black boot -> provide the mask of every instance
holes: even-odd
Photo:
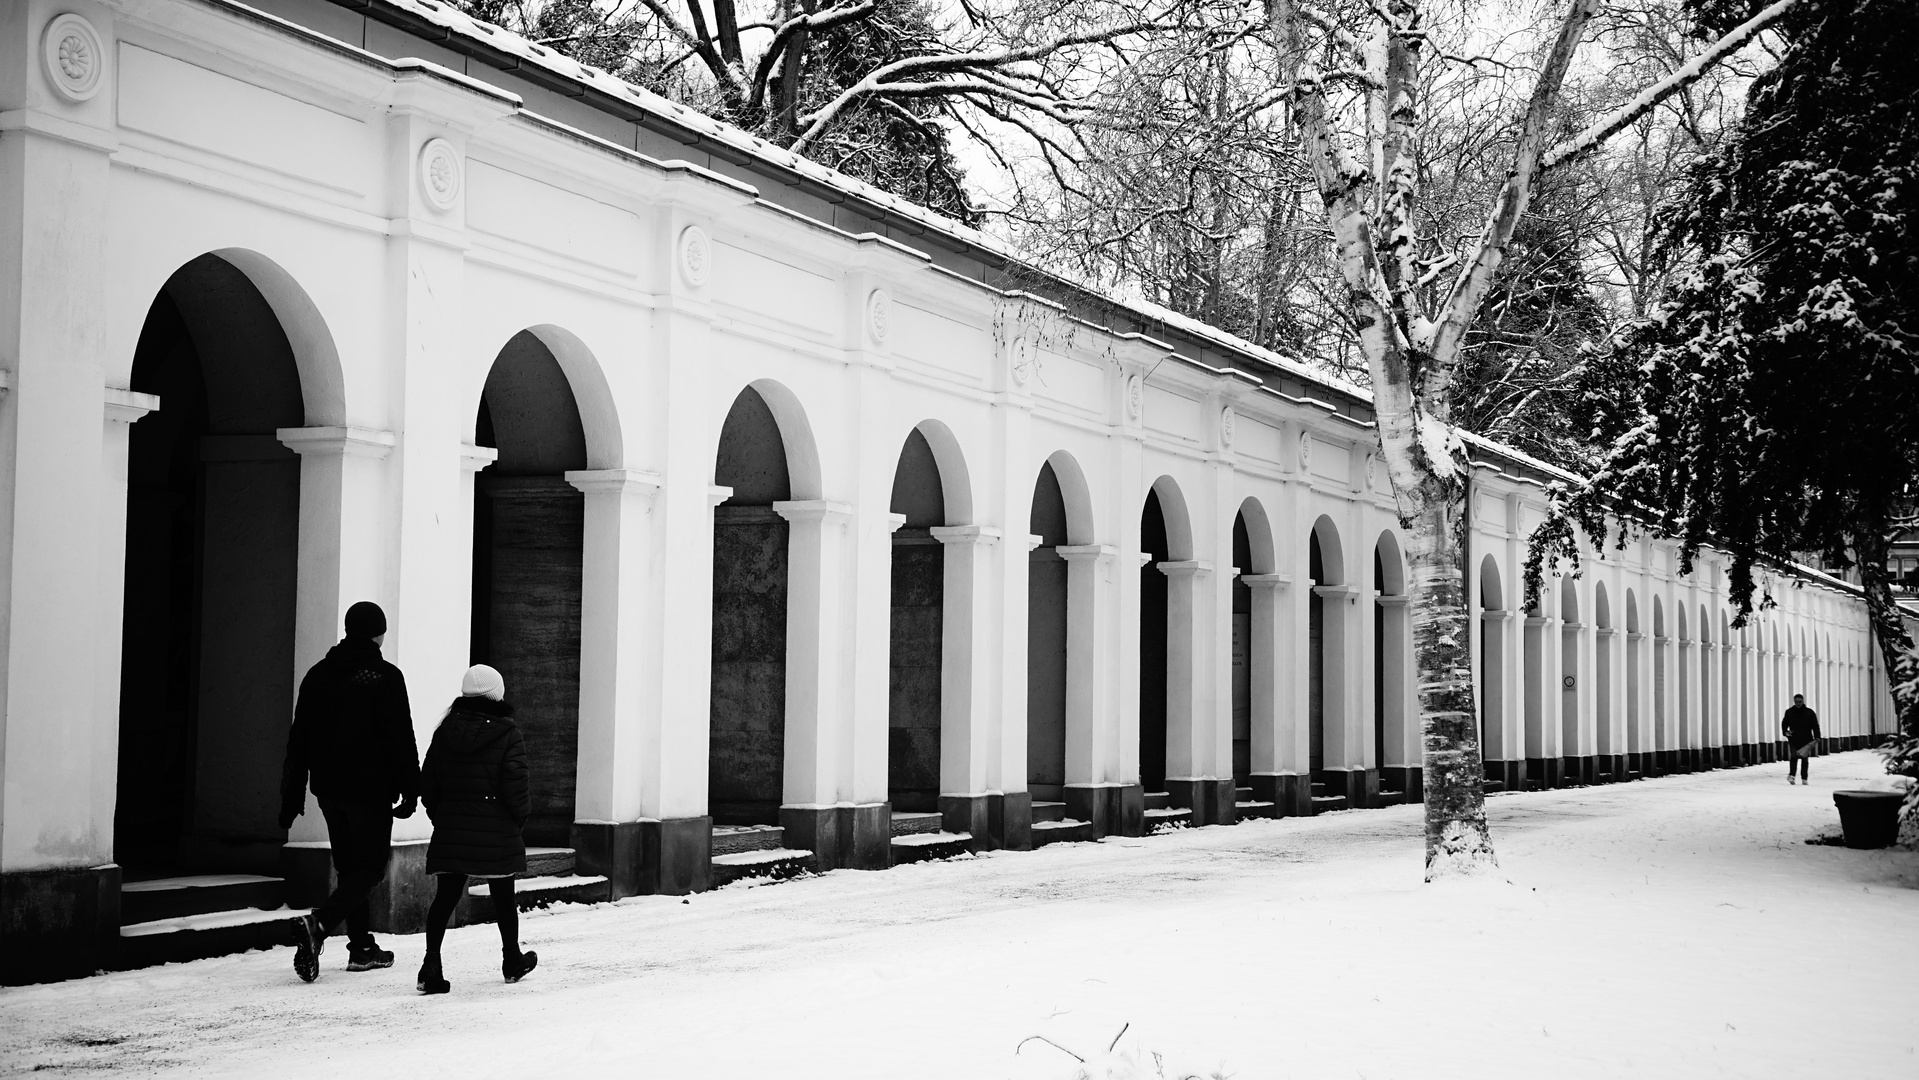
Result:
[[[449,993],[451,984],[443,978],[440,959],[437,955],[429,955],[424,962],[417,976],[416,988],[420,993],[429,995]]]
[[[373,939],[369,938],[363,943],[349,943],[349,960],[347,971],[364,971],[392,967],[395,961],[395,955],[390,951],[380,949]]]
[[[326,933],[311,913],[300,918],[295,925],[294,932],[295,945],[294,970],[302,981],[310,983],[317,979],[319,972],[319,957],[323,949]]]
[[[507,984],[516,983],[535,968],[537,961],[537,953],[530,951],[504,956],[502,966],[503,975]]]

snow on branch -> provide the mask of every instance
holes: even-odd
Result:
[[[1746,44],[1795,5],[1798,0],[1777,0],[1746,22],[1729,32],[1704,51],[1606,116],[1602,117],[1577,135],[1555,147],[1541,158],[1541,172],[1571,162],[1590,152],[1665,100],[1699,80],[1713,67]]]

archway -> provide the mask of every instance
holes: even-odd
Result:
[[[1057,820],[1064,809],[1068,652],[1068,566],[1059,549],[1072,543],[1064,495],[1054,465],[1050,460],[1039,469],[1029,514],[1029,532],[1036,542],[1029,554],[1028,577],[1027,782],[1034,804],[1034,821]]]
[[[562,847],[570,843],[578,772],[581,630],[585,501],[583,494],[568,483],[564,474],[590,466],[585,426],[566,372],[546,342],[531,329],[517,334],[500,350],[487,374],[476,418],[475,443],[498,448],[497,460],[475,479],[470,659],[500,669],[526,742],[533,808],[524,832],[530,844]]]
[[[1419,801],[1419,792],[1411,785],[1416,771],[1408,726],[1407,674],[1410,645],[1410,629],[1405,564],[1396,538],[1390,530],[1380,533],[1373,555],[1373,693],[1372,740],[1377,792],[1373,797],[1375,805],[1391,805],[1407,801]]]
[[[1332,519],[1322,516],[1316,520],[1308,537],[1308,575],[1312,583],[1308,604],[1308,652],[1309,760],[1315,800],[1352,798],[1345,721],[1346,608],[1354,588],[1347,583],[1341,540]],[[1354,803],[1324,803],[1316,801],[1314,805],[1336,808]]]
[[[1496,784],[1491,790],[1501,790],[1518,782],[1518,773],[1512,749],[1507,743],[1506,659],[1509,613],[1503,608],[1503,590],[1499,566],[1495,557],[1489,554],[1482,558],[1479,577],[1479,617],[1480,677],[1478,691],[1482,756],[1489,785]]]
[[[784,794],[788,629],[790,525],[773,507],[796,496],[784,428],[760,386],[748,386],[737,395],[723,423],[716,454],[714,484],[731,491],[714,510],[711,670],[709,709],[708,808],[716,826],[777,825]]]
[[[1623,779],[1623,751],[1619,744],[1612,682],[1615,668],[1614,653],[1616,636],[1608,591],[1603,581],[1595,582],[1593,603],[1595,644],[1593,672],[1595,747],[1598,758],[1596,779],[1606,783]]]
[[[890,588],[888,790],[894,812],[929,813],[939,810],[945,581],[945,551],[932,529],[951,524],[940,466],[925,434],[918,427],[907,435],[896,468],[888,507],[900,523],[893,533]]]
[[[209,253],[184,264],[162,286],[149,309],[131,366],[130,389],[160,396],[161,408],[135,424],[129,434],[115,858],[132,879],[184,868],[275,873],[285,833],[277,824],[279,776],[294,702],[300,463],[274,433],[306,422],[307,410],[299,367],[285,327],[253,279],[230,259]]]
[[[1546,632],[1550,621],[1546,616],[1542,605],[1536,600],[1525,612],[1522,640],[1524,780],[1527,789],[1549,785],[1545,757],[1545,717],[1550,689],[1546,684],[1548,674],[1545,669]]]

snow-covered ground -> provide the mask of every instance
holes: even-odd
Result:
[[[1488,800],[1506,881],[1444,887],[1421,885],[1418,807],[1343,813],[824,877],[680,898],[646,898],[527,916],[522,935],[542,963],[524,984],[503,985],[493,927],[458,929],[448,937],[449,997],[419,998],[411,987],[423,939],[389,938],[400,964],[387,972],[348,974],[337,938],[314,986],[295,981],[289,948],[0,993],[0,1073],[52,1068],[64,1076],[172,1071],[197,1077],[835,1077],[935,1078],[1208,1077],[1919,1077],[1919,854],[1805,844],[1838,828],[1831,791],[1883,779],[1875,756],[1857,753],[1814,760],[1812,788],[1787,786],[1782,765]]]

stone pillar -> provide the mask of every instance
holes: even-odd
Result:
[[[1096,835],[1141,835],[1144,827],[1144,792],[1136,778],[1129,782],[1109,776],[1106,766],[1116,738],[1114,672],[1107,670],[1113,655],[1115,588],[1112,578],[1119,551],[1110,545],[1087,545],[1060,545],[1055,549],[1068,564],[1067,675],[1065,791],[1066,816],[1093,823]]]
[[[1482,610],[1479,616],[1485,638],[1480,660],[1483,666],[1481,704],[1484,738],[1482,750],[1486,779],[1499,781],[1507,790],[1517,790],[1522,784],[1521,773],[1524,761],[1523,736],[1519,726],[1520,720],[1511,689],[1515,667],[1515,643],[1512,629],[1514,613],[1511,609]]]
[[[1562,762],[1563,783],[1572,784],[1595,782],[1597,768],[1589,735],[1591,728],[1586,716],[1591,704],[1588,688],[1591,672],[1583,657],[1586,624],[1575,620],[1561,622],[1558,636],[1560,668],[1555,697],[1559,705],[1559,715],[1556,727],[1559,739],[1558,752],[1552,756]]]
[[[1168,579],[1167,610],[1167,788],[1170,806],[1191,808],[1193,826],[1235,821],[1234,787],[1230,773],[1222,779],[1216,775],[1216,687],[1208,677],[1212,666],[1204,661],[1210,644],[1200,637],[1214,632],[1208,588],[1213,567],[1209,561],[1161,561],[1157,567]]]
[[[1622,715],[1623,696],[1621,690],[1624,684],[1618,658],[1619,630],[1610,626],[1600,626],[1594,632],[1593,686],[1595,749],[1598,760],[1598,778],[1607,782],[1620,782],[1626,780],[1623,742],[1624,726]]]
[[[118,765],[119,707],[123,634],[128,498],[128,457],[132,424],[162,405],[157,396],[108,387],[105,392],[105,411],[100,498],[100,551],[97,601],[98,635],[93,728],[95,760]],[[115,810],[117,803],[117,768],[95,769],[92,778],[92,819],[105,829],[106,850],[112,851]],[[5,388],[0,385],[0,407],[4,407]]]
[[[790,846],[813,850],[816,869],[852,868],[879,869],[890,865],[890,813],[887,803],[855,805],[842,789],[840,764],[845,758],[852,720],[842,677],[845,656],[848,586],[843,574],[845,534],[854,512],[851,505],[824,500],[775,502],[772,509],[790,523],[783,801],[779,816]]]
[[[943,545],[943,593],[941,617],[940,784],[939,806],[945,831],[972,833],[974,850],[1005,847],[1005,838],[992,830],[989,773],[993,716],[989,665],[991,645],[989,600],[992,596],[985,579],[990,555],[1002,536],[998,528],[969,525],[931,528],[931,535]]]
[[[1288,690],[1291,684],[1292,626],[1285,598],[1292,579],[1288,574],[1240,574],[1251,591],[1249,658],[1251,666],[1249,684],[1251,782],[1254,800],[1274,803],[1277,814],[1305,816],[1311,813],[1310,777],[1290,757],[1295,722]]]
[[[1382,691],[1383,727],[1387,745],[1376,749],[1380,786],[1404,792],[1406,802],[1423,803],[1423,743],[1412,669],[1409,594],[1376,596],[1376,617],[1382,620],[1382,653],[1378,660],[1382,667]]]
[[[354,427],[329,426],[279,429],[277,439],[300,456],[299,542],[293,679],[296,683],[342,636],[345,609],[361,600],[371,600],[389,609],[390,625],[396,629],[400,618],[387,593],[386,559],[386,460],[399,440],[390,432]],[[321,842],[326,838],[324,821],[309,792],[305,810],[288,835],[295,842]],[[430,829],[422,814],[395,825],[395,839],[427,835]],[[434,724],[424,710],[415,710],[416,737],[424,747]]]
[[[1323,755],[1326,795],[1347,797],[1351,807],[1365,806],[1367,765],[1364,756],[1364,742],[1353,707],[1363,697],[1352,692],[1354,672],[1363,669],[1364,650],[1356,648],[1358,618],[1353,609],[1360,592],[1357,586],[1342,584],[1313,586],[1313,593],[1322,599],[1323,680],[1322,689]]]
[[[655,890],[644,865],[642,778],[648,734],[641,665],[653,651],[645,610],[650,596],[650,512],[661,481],[656,475],[625,469],[568,471],[565,481],[584,494],[577,773],[571,842],[580,872],[607,876],[613,899]]]

